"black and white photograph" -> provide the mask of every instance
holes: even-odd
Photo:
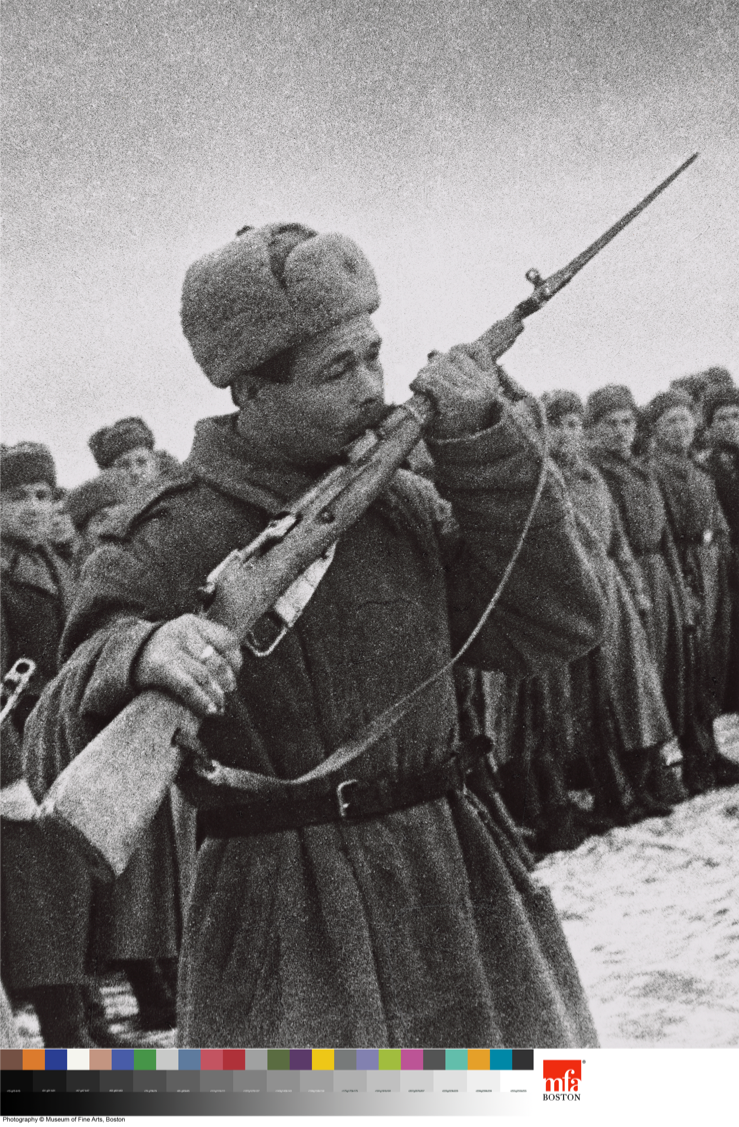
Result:
[[[2,1049],[739,1049],[739,16],[732,0],[448,0],[6,0],[3,16],[2,566],[1,1033]]]

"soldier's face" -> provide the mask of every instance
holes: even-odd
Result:
[[[710,432],[711,439],[716,442],[725,442],[731,445],[739,447],[739,405],[727,405],[716,410],[713,416]]]
[[[158,474],[158,467],[156,456],[153,451],[146,447],[138,447],[119,456],[113,464],[121,473],[128,485],[132,488],[149,483],[155,480]]]
[[[0,492],[0,530],[3,536],[33,545],[41,544],[49,538],[54,508],[53,491],[45,481],[17,486]]]
[[[66,510],[64,499],[53,502],[53,510],[50,525],[49,540],[56,545],[64,545],[73,543],[76,538],[76,531],[70,515]]]
[[[676,406],[669,409],[662,414],[655,424],[654,433],[655,440],[658,446],[668,451],[680,454],[686,454],[691,445],[695,434],[696,426],[695,418],[689,408],[685,406]]]
[[[582,419],[579,413],[571,413],[564,416],[555,424],[550,424],[549,431],[549,440],[551,452],[555,457],[570,458],[575,458],[581,453],[583,445],[583,430]]]
[[[330,459],[365,429],[378,421],[384,409],[384,381],[380,357],[381,339],[370,317],[363,315],[313,337],[293,351],[292,376],[289,383],[262,384],[257,390],[249,406],[254,421],[259,427],[260,441],[266,449],[272,448],[276,455],[295,464],[318,465]]]
[[[591,436],[597,446],[606,451],[627,458],[631,453],[636,433],[636,419],[633,411],[627,408],[612,411],[603,416],[593,428]]]
[[[121,510],[122,505],[109,505],[99,510],[91,516],[82,531],[83,556],[90,554],[100,543],[101,535],[108,527],[112,517]]]

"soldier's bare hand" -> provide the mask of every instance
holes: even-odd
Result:
[[[410,386],[413,391],[427,395],[436,406],[436,415],[429,431],[431,438],[442,439],[454,438],[484,430],[498,420],[500,397],[500,385],[496,367],[484,345],[479,342],[473,344],[456,346],[447,353],[432,353],[428,362]]]
[[[139,655],[133,674],[136,687],[140,689],[153,688],[162,690],[174,696],[200,717],[220,714],[224,711],[226,696],[236,689],[236,676],[242,664],[242,656],[238,640],[226,627],[192,615],[184,615],[161,626],[151,637]]]

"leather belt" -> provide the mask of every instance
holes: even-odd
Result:
[[[462,792],[467,777],[483,764],[483,758],[490,749],[490,741],[484,737],[476,737],[460,746],[448,760],[418,776],[399,780],[385,776],[371,780],[343,779],[321,794],[299,795],[286,790],[274,798],[251,798],[198,811],[198,843],[207,838],[243,837],[334,822],[352,823],[380,817],[386,814],[436,800],[452,792]]]

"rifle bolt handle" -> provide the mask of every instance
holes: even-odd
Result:
[[[319,515],[319,518],[322,523],[329,524],[333,523],[335,519],[335,514],[332,510],[328,509],[323,509]]]
[[[542,285],[544,280],[537,269],[531,268],[525,273],[525,278],[535,287]]]

